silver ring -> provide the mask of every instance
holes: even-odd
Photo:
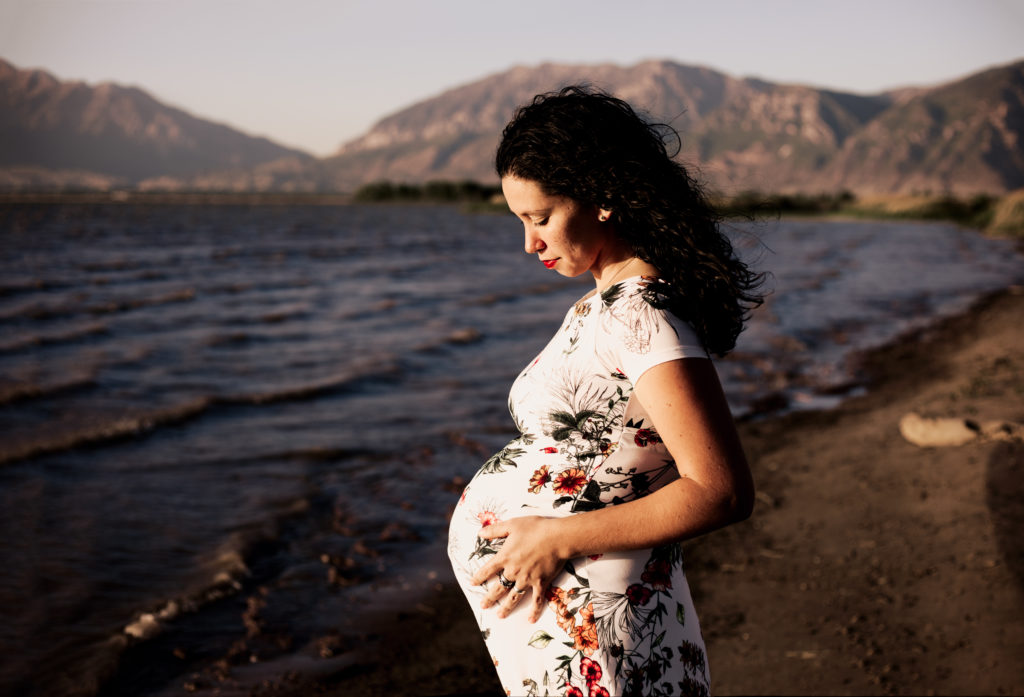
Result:
[[[502,586],[507,589],[512,589],[516,584],[516,582],[505,577],[502,570],[497,573],[497,577]]]
[[[512,591],[514,594],[519,595],[525,594],[529,589],[527,588],[523,589],[515,588]]]

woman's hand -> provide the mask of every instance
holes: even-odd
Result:
[[[498,552],[473,575],[472,583],[478,585],[487,584],[487,594],[482,604],[484,609],[499,603],[498,617],[505,618],[526,595],[531,597],[532,605],[529,620],[532,624],[538,620],[544,608],[545,593],[550,583],[563,567],[565,560],[557,551],[559,519],[534,516],[527,516],[487,525],[477,535],[484,539],[504,538],[504,542]],[[507,587],[501,582],[502,578],[515,585]]]

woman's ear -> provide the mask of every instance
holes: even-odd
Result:
[[[610,209],[606,209],[600,208],[598,211],[598,218],[599,222],[607,222],[611,218],[612,212]]]

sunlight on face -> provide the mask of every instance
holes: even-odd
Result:
[[[510,209],[524,223],[526,254],[537,254],[540,261],[564,276],[575,277],[589,270],[597,276],[605,265],[623,259],[623,246],[614,235],[611,223],[602,221],[601,216],[608,218],[608,212],[593,205],[584,204],[567,197],[547,194],[537,182],[508,176],[502,179],[502,189]]]

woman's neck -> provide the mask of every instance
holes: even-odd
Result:
[[[598,292],[602,292],[609,286],[626,278],[639,275],[650,276],[658,275],[655,267],[635,256],[630,256],[621,260],[603,265],[599,271],[592,271],[596,282]]]

